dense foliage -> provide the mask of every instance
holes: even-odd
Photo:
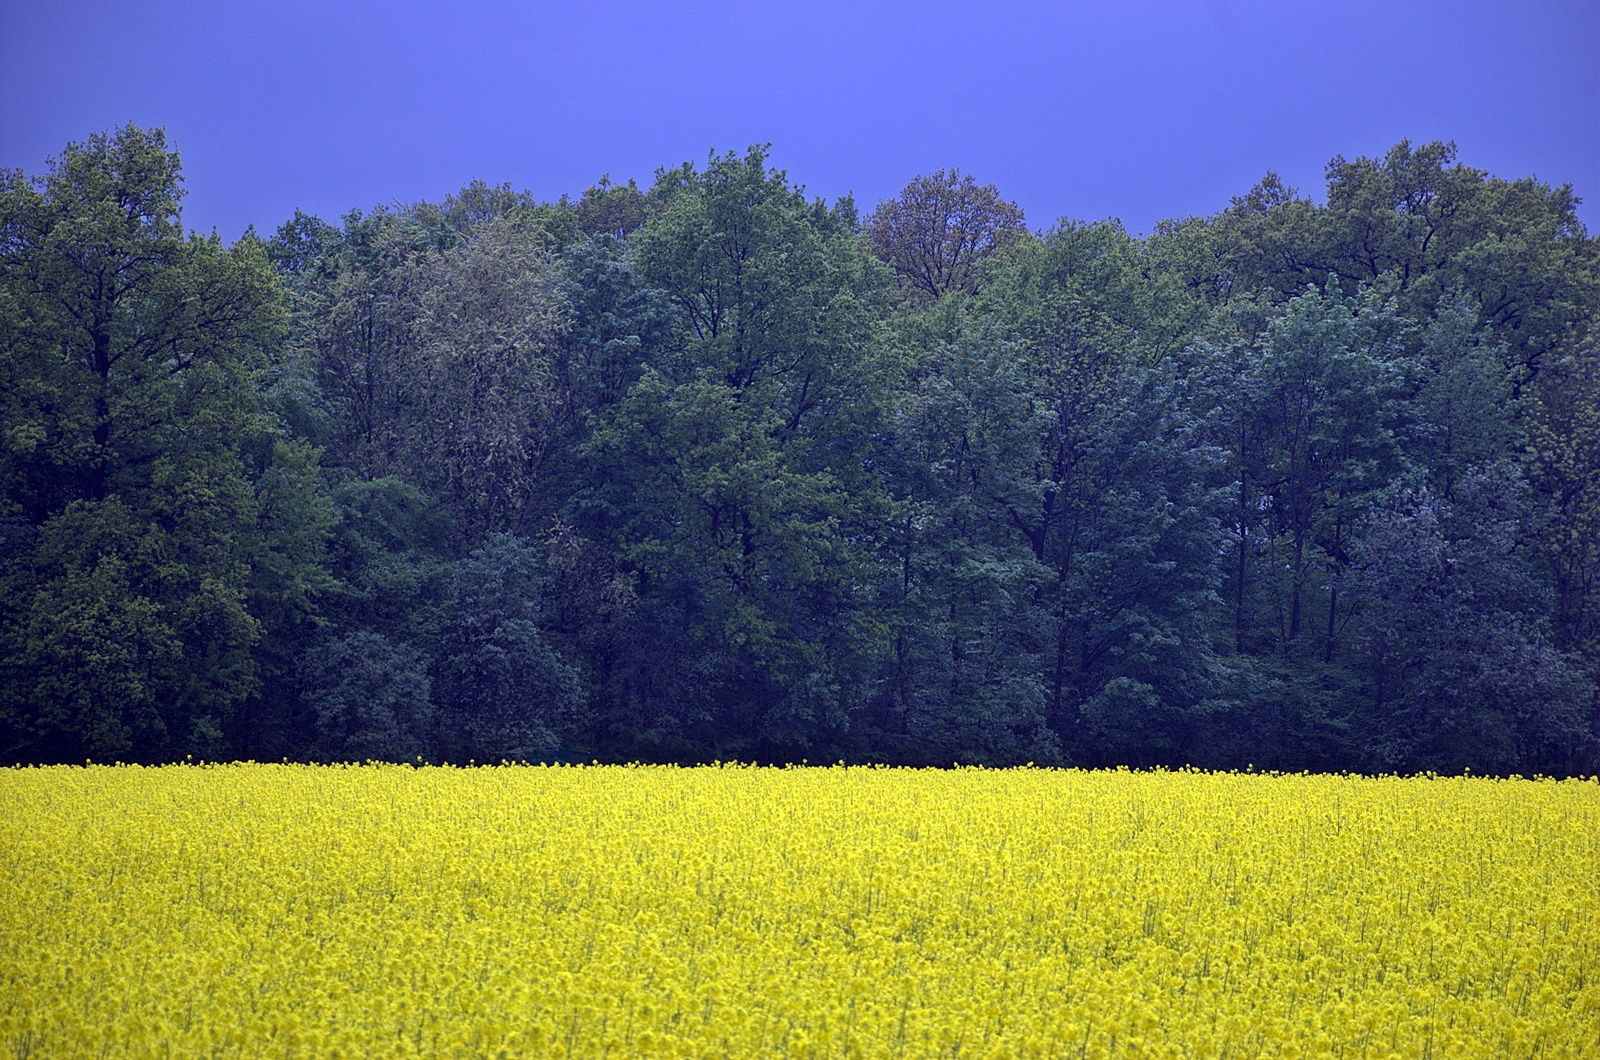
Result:
[[[40,179],[5,173],[0,196],[0,741],[7,761],[170,760],[179,757],[836,761],[1204,765],[1385,771],[1594,772],[1600,765],[1600,245],[1578,222],[1570,189],[1496,178],[1456,163],[1450,145],[1398,145],[1381,158],[1332,161],[1321,204],[1268,178],[1216,215],[1167,223],[1140,239],[1112,221],[1027,229],[1016,206],[954,170],[919,178],[863,221],[851,200],[813,202],[757,149],[660,171],[649,190],[606,182],[555,204],[476,182],[443,202],[349,213],[337,226],[299,213],[268,239],[184,235],[178,160],[160,133],[129,127],[70,146]]]
[[[8,1058],[329,1057],[495,1057],[1084,1058],[1154,1060],[1225,1057],[1498,1060],[1593,1056],[1600,1012],[1599,784],[1569,780],[1004,769],[332,766],[229,764],[0,770],[0,861],[0,1055]]]

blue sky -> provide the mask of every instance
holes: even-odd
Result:
[[[1600,231],[1600,0],[1387,0],[1131,0],[1083,3],[588,2],[154,2],[150,0],[3,0],[0,4],[0,165],[35,172],[68,141],[129,121],[166,127],[186,163],[188,224],[233,238],[250,223],[270,232],[297,207],[332,219],[353,207],[439,197],[474,178],[507,182],[546,198],[580,191],[604,173],[647,184],[655,167],[771,141],[773,161],[816,195],[854,194],[865,210],[916,175],[955,164],[1019,202],[1036,228],[1062,217],[1119,217],[1137,233],[1164,217],[1216,211],[1271,169],[1319,197],[1328,158],[1379,153],[1398,140],[1455,139],[1462,160],[1498,175],[1573,184],[1591,232]]]

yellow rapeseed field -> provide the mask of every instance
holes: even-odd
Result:
[[[1600,1057],[1600,785],[1596,782],[1024,770],[328,767],[235,766],[0,769],[0,1056],[11,1057],[1365,1057]]]

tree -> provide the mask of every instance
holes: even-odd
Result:
[[[1381,769],[1502,772],[1524,769],[1570,769],[1572,750],[1594,740],[1584,715],[1594,693],[1591,679],[1573,658],[1551,644],[1547,602],[1517,541],[1528,513],[1526,489],[1514,464],[1502,461],[1474,471],[1458,483],[1459,502],[1449,503],[1427,488],[1398,492],[1393,503],[1374,511],[1360,526],[1350,582],[1358,610],[1356,639],[1364,654],[1371,708],[1363,734],[1371,764]]]
[[[1013,521],[1012,513],[1036,507],[1044,487],[1037,477],[1042,439],[1048,435],[1048,414],[1032,406],[1013,349],[995,327],[962,320],[915,373],[896,408],[883,461],[898,501],[886,530],[886,551],[895,558],[877,595],[893,640],[856,736],[863,751],[894,762],[1054,763],[1062,755],[1045,717],[1049,614],[1036,591],[1049,574]]]
[[[1585,658],[1590,673],[1600,683],[1600,329],[1592,330],[1585,341],[1548,358],[1536,382],[1526,391],[1519,410],[1528,441],[1522,465],[1537,499],[1531,544],[1547,569],[1554,600],[1554,633],[1556,646]],[[1574,748],[1572,770],[1594,772],[1600,763],[1600,747],[1591,742],[1587,749]],[[1599,696],[1590,704],[1590,732],[1600,735],[1600,700]]]
[[[1164,227],[1159,237],[1167,259],[1193,288],[1223,302],[1239,293],[1269,292],[1277,302],[1297,295],[1308,284],[1324,285],[1331,275],[1343,287],[1366,286],[1394,298],[1398,313],[1419,324],[1428,320],[1441,301],[1458,290],[1478,305],[1492,343],[1505,343],[1507,361],[1519,370],[1513,382],[1518,388],[1537,373],[1545,354],[1579,339],[1599,304],[1600,240],[1590,238],[1576,214],[1577,201],[1569,186],[1552,188],[1531,178],[1507,182],[1456,162],[1455,144],[1436,142],[1415,146],[1403,140],[1380,158],[1332,159],[1327,166],[1327,205],[1318,206],[1271,174],[1214,219]]]
[[[357,629],[345,635],[330,637],[300,658],[299,675],[305,700],[316,716],[317,752],[328,761],[390,760],[409,761],[429,753],[434,719],[425,660],[415,649],[392,643],[380,633]]]
[[[1335,157],[1328,165],[1328,203],[1323,237],[1328,267],[1347,282],[1377,284],[1396,293],[1401,311],[1419,321],[1458,285],[1476,300],[1494,339],[1503,342],[1525,377],[1536,374],[1546,351],[1581,334],[1582,321],[1596,309],[1595,269],[1600,260],[1600,245],[1589,239],[1576,214],[1577,201],[1568,185],[1553,189],[1530,178],[1507,182],[1456,162],[1455,144],[1435,142],[1416,147],[1402,140],[1381,159]]]
[[[188,732],[169,698],[181,681],[184,648],[168,614],[145,590],[153,571],[139,562],[142,542],[134,515],[114,500],[95,509],[78,502],[54,522],[34,561],[31,598],[23,597],[12,633],[7,710],[23,753],[43,759],[136,757],[162,751],[192,736],[216,738],[217,731]]]
[[[416,263],[417,314],[413,325],[416,359],[409,374],[418,406],[400,466],[412,481],[451,501],[458,529],[473,540],[486,532],[530,527],[541,522],[539,483],[546,468],[560,454],[560,425],[566,413],[555,366],[556,340],[564,325],[563,305],[542,233],[499,218],[473,231],[456,249],[422,255]]]
[[[230,718],[259,688],[260,597],[296,583],[304,589],[288,610],[312,608],[322,530],[310,505],[285,505],[265,516],[269,495],[285,501],[285,476],[298,477],[300,495],[316,460],[283,441],[273,417],[261,408],[258,383],[271,364],[286,320],[279,285],[261,242],[248,237],[225,249],[217,238],[183,237],[179,214],[180,167],[161,134],[131,126],[69,146],[41,179],[7,172],[0,187],[0,297],[6,432],[0,453],[5,515],[28,528],[31,547],[12,553],[5,566],[4,709],[14,739],[29,756],[161,758],[186,752],[218,753]]]
[[[128,128],[70,146],[40,179],[0,175],[0,751],[33,761],[214,755],[481,760],[546,756],[558,743],[599,758],[1035,762],[1592,771],[1600,761],[1600,339],[1600,246],[1577,221],[1571,189],[1490,178],[1437,142],[1329,164],[1325,204],[1268,177],[1216,216],[1180,219],[1139,240],[1112,221],[1029,232],[1017,207],[954,169],[915,179],[862,225],[851,200],[812,201],[757,149],[659,171],[649,191],[608,181],[553,203],[478,181],[443,199],[348,213],[338,226],[298,213],[268,242],[185,236],[178,163],[159,133]]]
[[[1428,469],[1431,481],[1446,501],[1454,501],[1456,484],[1472,468],[1488,465],[1502,456],[1525,448],[1515,421],[1512,372],[1508,367],[1504,343],[1496,343],[1480,328],[1477,307],[1460,294],[1443,300],[1424,334],[1417,361],[1420,376],[1413,404],[1417,420],[1410,428],[1418,461]]]
[[[330,462],[369,480],[400,472],[406,455],[410,425],[419,415],[412,386],[412,321],[416,313],[410,260],[417,251],[411,230],[389,211],[379,210],[367,216],[352,210],[340,231],[300,215],[280,228],[271,245],[273,256],[286,269],[294,312],[293,341],[315,388],[315,402],[324,409],[328,435],[314,439],[325,447]]]
[[[339,627],[371,629],[400,644],[433,640],[442,626],[457,539],[447,510],[424,492],[398,478],[388,477],[371,481],[351,480],[340,483],[332,490],[333,522],[328,543],[328,565],[336,583],[329,601]]]
[[[460,531],[471,541],[493,530],[530,529],[546,515],[538,486],[551,461],[563,454],[568,409],[560,377],[558,339],[566,323],[559,272],[553,262],[556,240],[521,199],[471,208],[491,190],[473,184],[442,208],[421,204],[402,214],[350,215],[338,242],[304,218],[290,223],[275,238],[277,256],[294,267],[299,345],[336,427],[327,439],[336,461],[369,480],[394,474],[448,501]],[[308,247],[321,248],[322,258],[307,266]],[[436,215],[454,223],[422,225]]]
[[[845,724],[845,696],[862,631],[855,622],[863,612],[878,502],[872,471],[864,464],[878,395],[872,310],[877,270],[853,240],[853,207],[809,202],[778,171],[768,172],[762,149],[714,158],[702,173],[689,168],[663,173],[651,193],[666,202],[662,213],[632,237],[638,275],[673,316],[673,327],[621,401],[597,410],[594,433],[584,451],[596,475],[581,530],[598,540],[613,541],[621,562],[638,574],[642,605],[662,616],[664,646],[687,632],[702,656],[715,652],[736,659],[722,674],[745,692],[744,708],[763,703],[762,717],[737,722],[711,704],[690,714],[722,717],[742,739],[796,747]],[[682,692],[713,697],[716,683],[688,681]]]
[[[873,253],[893,266],[904,283],[924,297],[935,300],[952,291],[971,293],[976,289],[979,264],[1007,242],[1026,232],[1022,211],[1014,204],[1002,199],[994,185],[977,185],[974,178],[955,169],[940,170],[932,175],[915,178],[901,192],[898,198],[880,203],[866,223]]]
[[[1064,223],[1037,242],[1021,241],[995,262],[994,277],[978,301],[1012,344],[1008,356],[1019,366],[1013,381],[1040,427],[1035,460],[1010,466],[1008,489],[998,477],[984,485],[1047,575],[1034,589],[1049,642],[1044,673],[1049,721],[1072,759],[1094,761],[1142,730],[1151,746],[1174,739],[1182,711],[1204,697],[1192,675],[1206,671],[1209,643],[1188,625],[1210,607],[1216,548],[1212,495],[1204,480],[1205,453],[1189,429],[1165,364],[1180,350],[1195,321],[1193,300],[1179,285],[1149,269],[1141,247],[1116,224]]]
[[[596,184],[585,191],[574,207],[580,231],[589,236],[608,235],[616,239],[622,239],[645,223],[651,215],[653,204],[647,195],[639,190],[632,178],[624,185],[613,184],[606,174]]]
[[[533,757],[556,746],[563,735],[582,723],[583,691],[578,673],[559,658],[545,640],[540,629],[542,583],[538,557],[527,542],[508,534],[496,534],[457,566],[453,579],[450,618],[441,654],[439,692],[443,750],[450,758],[490,761]]]
[[[1338,575],[1349,562],[1349,540],[1356,522],[1375,494],[1406,469],[1398,437],[1410,367],[1401,352],[1402,324],[1376,298],[1349,299],[1308,289],[1273,318],[1251,363],[1250,412],[1260,423],[1260,463],[1246,471],[1260,493],[1266,533],[1258,542],[1258,556],[1267,568],[1282,571],[1282,585],[1264,584],[1276,622],[1275,647],[1287,658],[1301,651],[1314,594],[1323,602],[1322,661],[1332,661],[1339,631]]]
[[[585,414],[618,402],[639,379],[646,359],[667,346],[677,322],[662,293],[643,283],[627,243],[611,234],[602,233],[568,247],[563,257],[563,293],[570,317],[562,339],[566,350],[567,383],[575,407]]]

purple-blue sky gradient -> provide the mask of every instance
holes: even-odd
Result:
[[[773,161],[816,195],[854,194],[865,211],[916,174],[955,164],[1019,202],[1036,228],[1062,217],[1119,217],[1136,233],[1165,217],[1215,212],[1271,169],[1320,198],[1326,160],[1381,152],[1397,140],[1455,139],[1462,161],[1499,175],[1573,184],[1591,232],[1600,230],[1600,0],[1139,0],[1080,2],[563,2],[153,2],[149,0],[0,0],[0,165],[38,173],[66,142],[126,122],[165,126],[186,164],[188,225],[234,238],[250,223],[269,233],[297,207],[332,220],[352,207],[441,197],[473,178],[510,183],[546,199],[580,191],[604,173],[647,185],[655,167],[771,141]]]

